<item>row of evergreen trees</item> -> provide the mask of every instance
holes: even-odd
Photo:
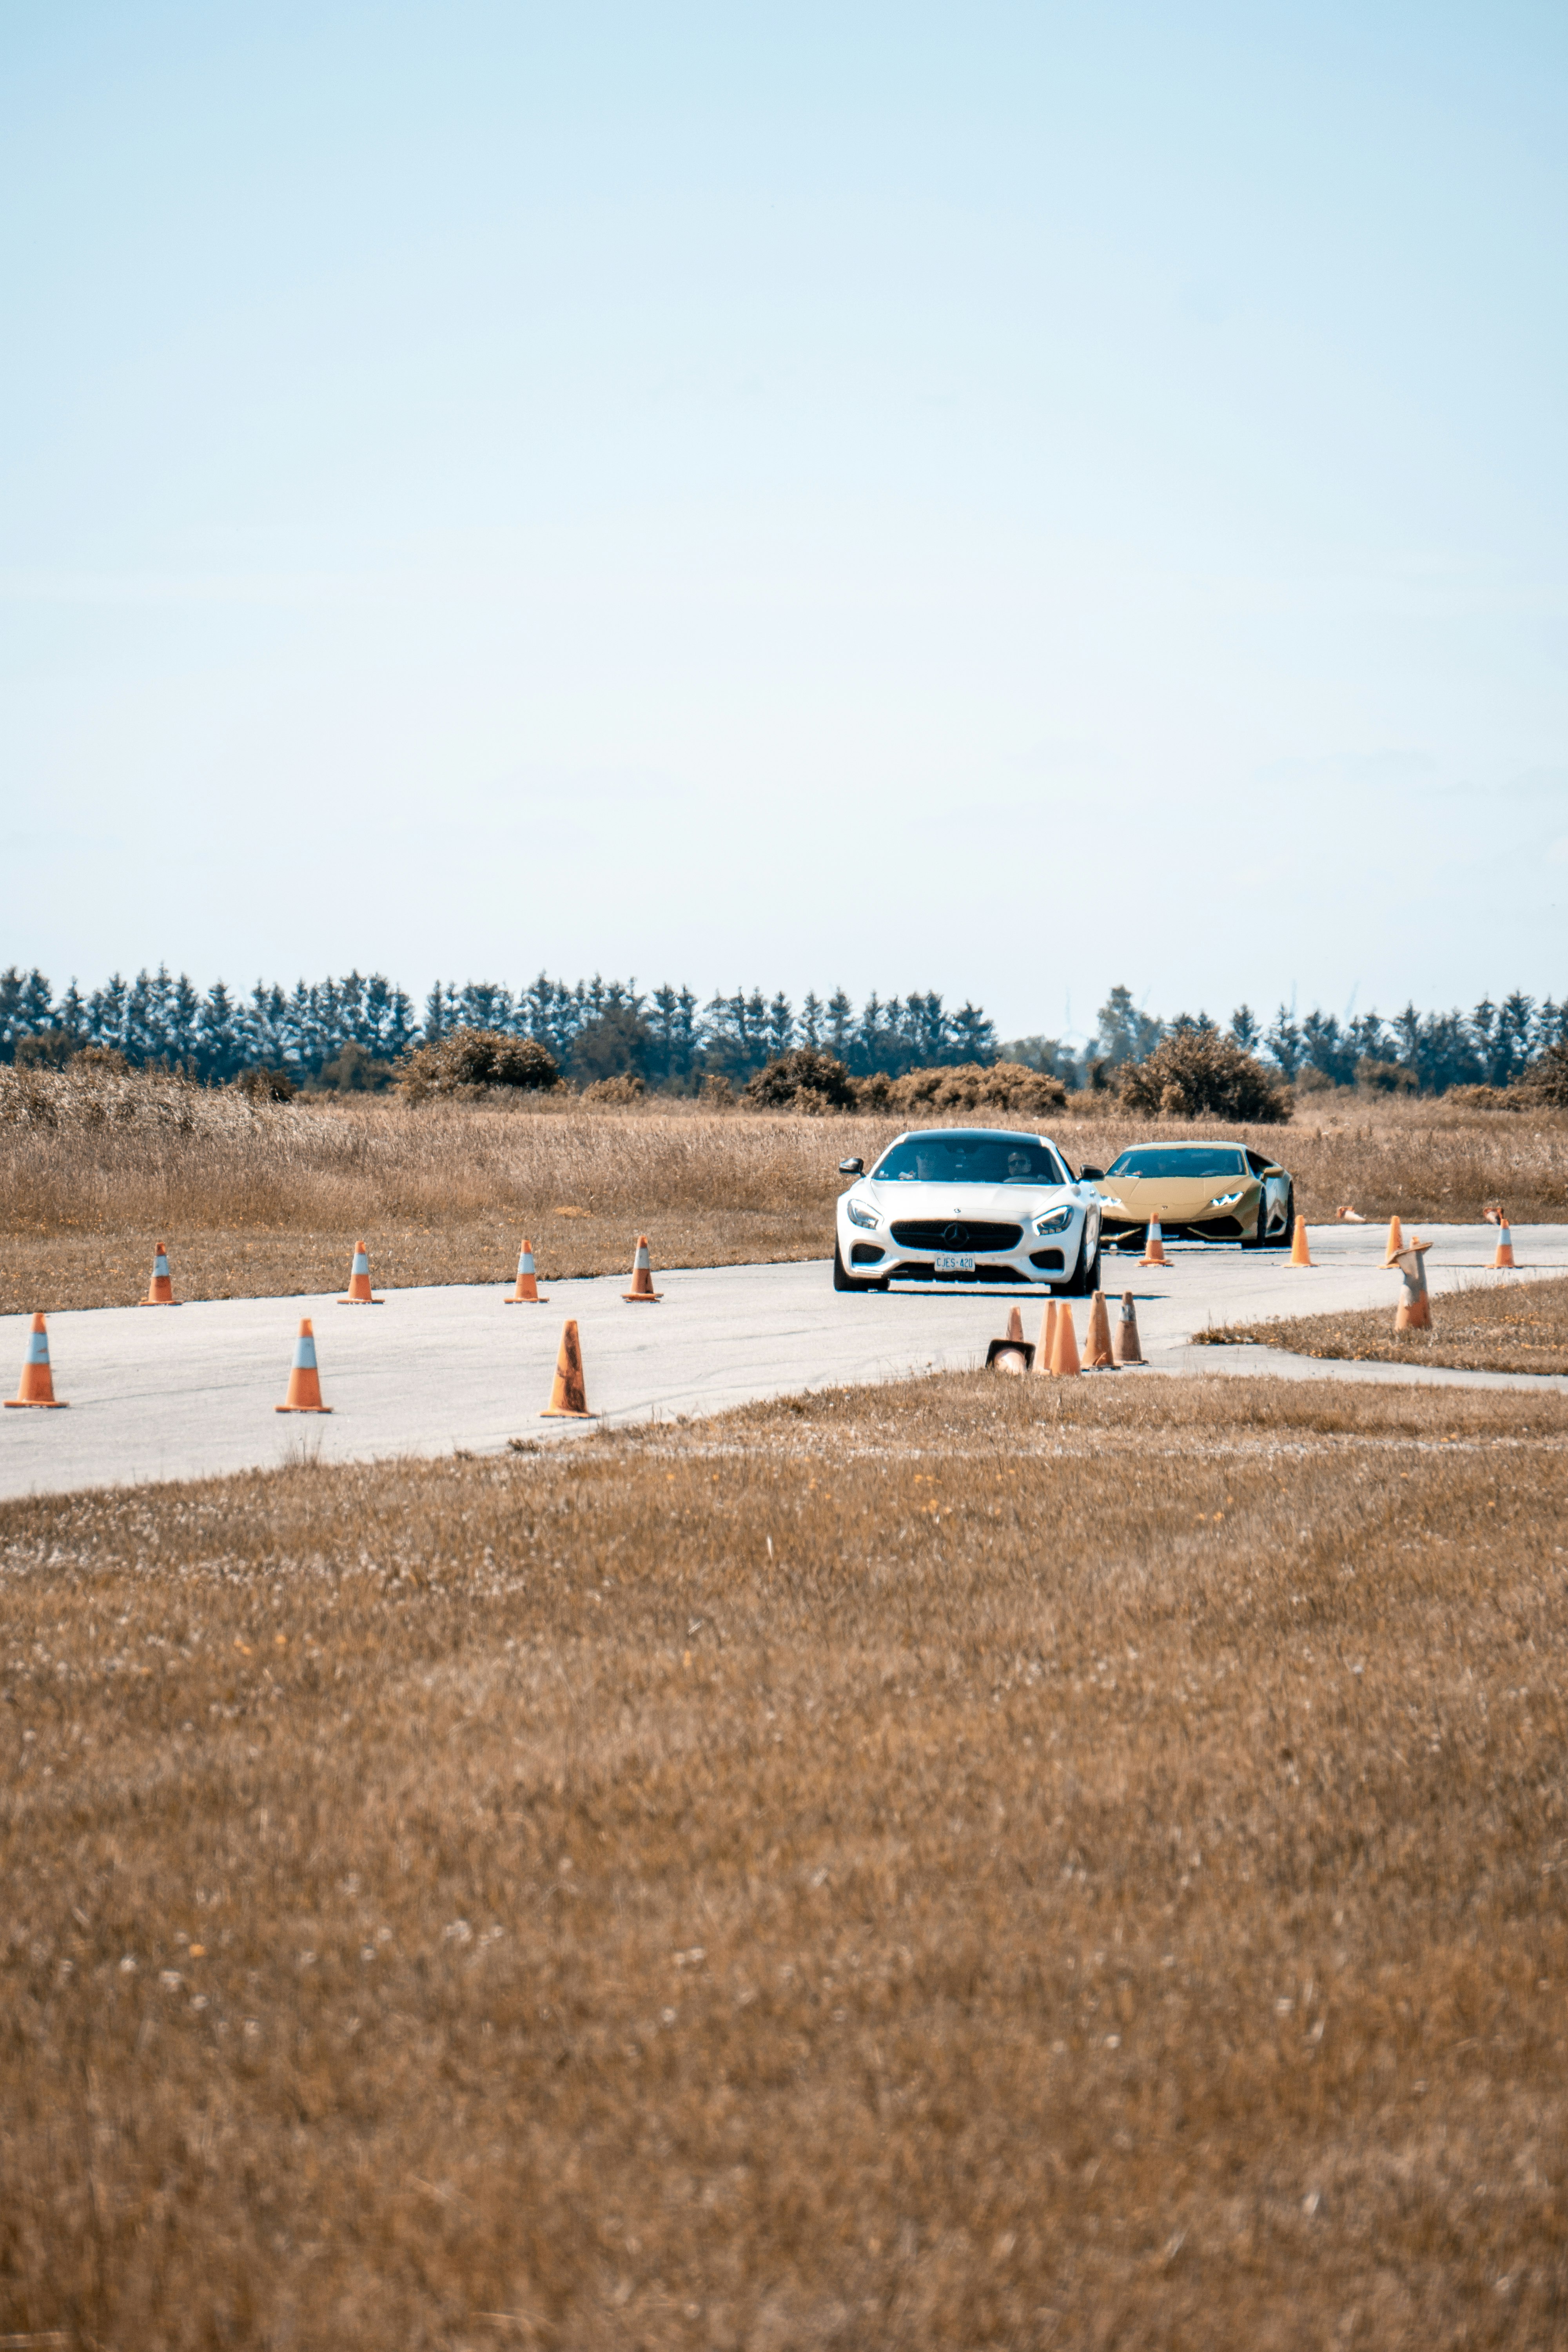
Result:
[[[379,974],[297,983],[292,990],[259,982],[247,998],[218,982],[203,996],[185,975],[142,971],[129,982],[117,975],[86,997],[73,982],[57,1000],[45,975],[12,967],[0,973],[0,1060],[12,1061],[26,1041],[35,1041],[29,1057],[60,1060],[85,1044],[114,1049],[134,1066],[163,1065],[216,1084],[255,1067],[283,1068],[306,1080],[347,1083],[386,1069],[404,1050],[466,1025],[537,1038],[572,1076],[585,1080],[633,1071],[651,1086],[690,1087],[713,1072],[742,1083],[775,1055],[803,1044],[829,1051],[858,1075],[995,1058],[995,1029],[982,1009],[967,1003],[952,1012],[935,992],[883,999],[874,992],[858,1011],[841,988],[824,1000],[809,992],[797,1011],[784,993],[717,995],[704,1004],[686,987],[649,990],[598,978],[571,985],[544,974],[516,993],[494,982],[437,983],[418,1016],[411,996]]]

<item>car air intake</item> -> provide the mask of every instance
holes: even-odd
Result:
[[[899,1222],[891,1227],[892,1238],[900,1247],[946,1253],[1001,1252],[1015,1249],[1022,1237],[1020,1225],[967,1220],[946,1221],[923,1220]]]

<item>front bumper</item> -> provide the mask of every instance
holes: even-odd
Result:
[[[1070,1223],[1061,1232],[1038,1236],[1026,1220],[1017,1244],[999,1251],[975,1247],[973,1274],[937,1273],[936,1252],[929,1244],[897,1240],[889,1223],[870,1232],[855,1226],[841,1209],[837,1219],[840,1257],[850,1275],[858,1279],[911,1283],[932,1287],[967,1288],[997,1286],[1020,1286],[1045,1288],[1064,1286],[1079,1266],[1086,1223],[1090,1225],[1088,1256],[1093,1258],[1100,1214],[1094,1208],[1076,1207]]]

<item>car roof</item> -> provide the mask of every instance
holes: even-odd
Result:
[[[1040,1131],[983,1127],[965,1125],[912,1129],[901,1131],[885,1149],[889,1150],[897,1143],[918,1137],[930,1139],[948,1137],[979,1140],[1027,1140],[1046,1143],[1057,1149],[1051,1137]]]

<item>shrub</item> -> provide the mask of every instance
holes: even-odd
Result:
[[[1402,1065],[1363,1056],[1356,1063],[1354,1075],[1357,1085],[1364,1091],[1382,1094],[1413,1093],[1418,1086],[1416,1074]],[[1296,1084],[1301,1084],[1300,1074]]]
[[[1172,1033],[1141,1063],[1124,1065],[1118,1074],[1118,1090],[1123,1109],[1166,1118],[1219,1117],[1253,1124],[1280,1123],[1289,1116],[1290,1099],[1262,1065],[1215,1029],[1207,1026]]]
[[[413,1103],[433,1096],[469,1095],[486,1087],[539,1090],[552,1089],[561,1084],[561,1073],[552,1055],[539,1042],[492,1030],[460,1027],[429,1044],[409,1050],[400,1066],[396,1089]]]
[[[701,1089],[701,1100],[712,1110],[724,1110],[733,1108],[735,1101],[734,1089],[728,1078],[720,1073],[710,1073],[704,1079]]]
[[[233,1081],[234,1089],[252,1103],[266,1104],[286,1103],[294,1099],[299,1090],[295,1080],[288,1071],[280,1068],[255,1067],[240,1072]]]
[[[322,1065],[312,1090],[345,1093],[380,1093],[391,1086],[398,1074],[395,1064],[374,1057],[366,1048],[354,1041],[344,1045],[337,1055]]]
[[[743,1089],[743,1099],[753,1108],[798,1108],[803,1093],[814,1097],[813,1108],[847,1108],[855,1106],[856,1088],[844,1064],[821,1050],[806,1047],[790,1051],[772,1060],[751,1078]]]
[[[1568,1108],[1568,1042],[1560,1041],[1546,1047],[1540,1056],[1524,1070],[1514,1083],[1513,1089],[1533,1106]]]
[[[646,1097],[646,1085],[642,1077],[635,1073],[624,1072],[596,1080],[584,1088],[582,1098],[584,1102],[609,1105],[626,1105],[643,1101]]]
[[[126,1056],[116,1048],[89,1044],[72,1055],[67,1066],[72,1075],[88,1077],[124,1076],[130,1075],[131,1066]]]
[[[14,1059],[15,1066],[20,1070],[38,1069],[61,1070],[68,1066],[73,1058],[76,1041],[68,1032],[53,1030],[24,1037],[16,1045]]]
[[[1018,1063],[999,1062],[987,1066],[975,1063],[913,1070],[887,1084],[886,1106],[902,1112],[995,1109],[1035,1116],[1063,1109],[1067,1092],[1061,1079]]]

